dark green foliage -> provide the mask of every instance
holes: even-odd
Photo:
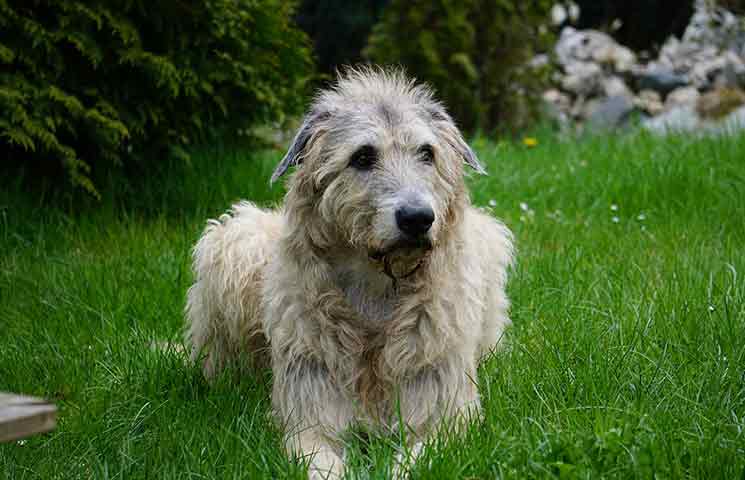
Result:
[[[548,46],[551,36],[545,26],[551,2],[546,0],[529,2],[470,0],[460,1],[446,0],[430,1],[418,0],[412,1],[394,0],[385,11],[382,20],[375,26],[365,54],[376,63],[401,64],[413,75],[433,85],[461,126],[468,130],[480,129],[489,130],[499,128],[512,130],[522,128],[535,117],[538,111],[537,93],[548,75],[525,67],[536,51]]]
[[[134,161],[152,161],[172,154],[188,159],[184,146],[204,139],[218,131],[243,129],[260,122],[282,118],[284,112],[296,112],[302,107],[302,92],[312,65],[305,35],[290,24],[292,5],[280,0],[127,1],[117,2],[0,0],[0,153],[21,163],[33,159],[64,164],[72,182],[97,195],[90,173]]]
[[[736,14],[741,15],[745,15],[745,0],[717,0],[716,4],[722,7],[729,10]]]
[[[296,19],[299,27],[303,29],[313,40],[319,71],[332,75],[336,69],[344,65],[352,65],[362,60],[361,52],[373,26],[379,19],[388,0],[368,0],[351,2],[344,0],[303,0],[299,5]]]

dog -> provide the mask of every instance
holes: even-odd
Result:
[[[407,427],[412,450],[419,451],[428,434],[444,419],[466,418],[479,411],[479,397],[475,381],[479,359],[497,347],[510,323],[505,287],[513,256],[513,236],[505,225],[471,205],[464,180],[466,166],[482,174],[486,172],[443,106],[427,86],[413,82],[402,72],[369,67],[346,70],[333,86],[318,93],[287,152],[272,175],[273,183],[295,166],[282,207],[268,211],[243,201],[206,227],[193,252],[195,280],[187,295],[187,340],[193,359],[202,361],[204,375],[211,377],[236,360],[256,366],[270,365],[273,375],[272,402],[274,414],[286,428],[286,447],[292,456],[310,458],[310,478],[336,478],[344,473],[342,434],[352,425],[366,424],[387,431]]]

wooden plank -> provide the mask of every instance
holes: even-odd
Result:
[[[56,406],[42,399],[33,397],[4,393],[0,392],[0,442],[6,442],[20,439],[35,434],[49,431],[56,427]]]

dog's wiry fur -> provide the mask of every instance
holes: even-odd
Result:
[[[505,289],[507,270],[512,261],[511,234],[505,226],[470,205],[464,182],[464,165],[484,171],[447,113],[427,88],[410,83],[401,73],[364,69],[345,72],[334,87],[318,95],[273,180],[296,164],[282,209],[265,211],[245,202],[235,205],[230,213],[210,222],[194,251],[195,282],[187,297],[188,337],[194,359],[203,358],[205,375],[212,376],[228,362],[248,353],[256,363],[270,363],[273,373],[273,408],[287,429],[287,447],[293,455],[313,455],[310,476],[337,475],[344,469],[339,435],[355,421],[395,429],[404,421],[417,442],[440,420],[479,409],[479,399],[475,381],[478,359],[498,344],[509,321]],[[401,244],[395,211],[408,201],[431,206],[435,217],[424,244]],[[351,155],[365,144],[378,151],[374,167],[365,171],[349,165]],[[431,145],[435,161],[423,161],[420,146]]]

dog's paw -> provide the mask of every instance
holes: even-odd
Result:
[[[330,449],[322,449],[315,454],[308,468],[308,472],[309,480],[338,480],[342,478],[344,463],[342,458]]]
[[[413,466],[424,449],[424,442],[417,442],[410,448],[399,451],[395,456],[393,465],[392,478],[396,480],[403,480],[409,477],[410,471]]]

